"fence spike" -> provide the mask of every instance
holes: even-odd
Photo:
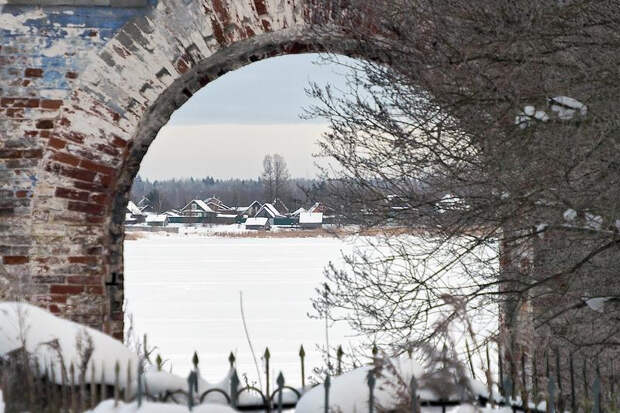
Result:
[[[93,359],[91,366],[91,370],[90,391],[90,396],[91,398],[90,403],[90,407],[93,408],[97,405],[97,402],[96,379],[95,364]]]
[[[281,371],[280,372],[276,380],[276,382],[278,386],[278,413],[282,413],[283,395],[283,393],[285,381],[284,377]]]
[[[157,371],[162,371],[163,363],[163,361],[161,355],[158,353],[156,357],[156,363]]]
[[[341,345],[339,345],[337,349],[337,374],[340,375],[342,374],[342,358],[344,354],[343,350]]]
[[[99,400],[102,401],[107,399],[107,390],[106,386],[105,369],[105,365],[103,361],[102,362],[101,372],[100,387],[100,395]]]
[[[138,360],[137,381],[137,400],[138,407],[139,409],[142,405],[143,391],[143,377],[144,369],[142,360]],[[146,334],[145,336],[145,345],[146,343]]]
[[[114,373],[115,371],[114,397],[115,403],[114,401],[114,406],[117,407],[118,405],[119,400],[120,396],[120,364],[118,360],[117,360],[115,364],[115,366]]]
[[[199,359],[197,352],[195,351],[192,358],[192,363],[194,367],[194,369],[198,369]]]
[[[369,413],[373,413],[374,411],[374,406],[375,402],[374,397],[374,392],[376,381],[375,375],[374,373],[374,369],[370,369],[368,372],[367,377],[367,383],[369,390],[369,402],[368,400],[369,406]]]
[[[233,371],[230,382],[230,392],[231,408],[236,409],[238,402],[238,389],[240,382],[236,369],[233,369]]]
[[[234,353],[231,351],[228,358],[229,364],[231,369],[232,367],[233,369],[236,359]]]
[[[377,360],[378,348],[376,344],[377,343],[373,343],[372,352],[372,363],[373,365],[377,363]]]
[[[331,385],[331,379],[329,373],[326,376],[324,383],[324,413],[329,413],[329,392]]]
[[[299,354],[301,365],[301,375],[302,391],[305,387],[305,356],[306,354],[303,345],[300,346]]]
[[[127,379],[125,391],[125,402],[128,403],[130,402],[131,392],[132,372],[131,364],[131,360],[128,360],[127,367]]]
[[[78,411],[77,406],[77,397],[75,389],[76,384],[75,375],[75,370],[73,362],[71,362],[70,367],[70,373],[71,385],[70,390],[71,400],[71,404],[73,411]]]

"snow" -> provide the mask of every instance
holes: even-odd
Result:
[[[247,218],[246,222],[245,223],[246,228],[249,226],[264,226],[268,223],[268,218],[263,218],[260,217],[256,218]]]
[[[603,312],[605,303],[611,299],[613,298],[611,297],[595,297],[586,299],[585,298],[585,302],[588,307],[594,311],[601,312]]]
[[[243,382],[243,373],[247,373],[250,382],[257,380],[256,371],[244,332],[240,313],[239,292],[243,290],[243,299],[249,333],[259,359],[268,345],[272,356],[273,379],[282,370],[287,383],[295,386],[300,384],[299,346],[303,344],[306,350],[306,372],[324,364],[317,347],[324,344],[324,321],[308,318],[306,314],[314,312],[310,300],[323,280],[323,270],[329,261],[341,262],[340,251],[350,252],[354,241],[327,237],[305,238],[253,238],[217,237],[200,232],[208,228],[182,228],[188,234],[152,234],[140,239],[125,242],[125,280],[128,315],[132,315],[137,338],[148,333],[148,342],[159,348],[155,351],[167,360],[164,369],[186,378],[192,366],[191,357],[196,350],[200,358],[201,374],[207,380],[218,381],[228,372],[229,364],[227,358],[231,350],[235,353],[239,376]],[[343,324],[330,326],[330,342],[347,348],[349,343],[358,343],[349,327]],[[214,231],[230,226],[217,226]]]
[[[146,219],[146,223],[163,223],[167,221],[168,217],[167,215],[147,215]]]
[[[5,405],[3,399],[3,394],[1,389],[0,391],[0,413],[4,413],[5,409]]]
[[[601,216],[589,213],[585,213],[586,226],[592,229],[599,230],[602,228],[603,219]]]
[[[549,117],[545,111],[539,110],[535,112],[534,117],[536,119],[545,122],[549,120]]]
[[[577,113],[584,117],[587,113],[587,106],[575,99],[565,96],[557,96],[551,99],[550,98],[551,110],[557,113],[558,117],[562,120],[572,120]]]
[[[369,392],[367,379],[372,366],[364,366],[338,376],[331,378],[331,386],[329,392],[329,408],[337,411],[350,412],[363,412],[368,411]],[[409,387],[412,377],[415,376],[419,384],[424,382],[424,370],[416,361],[405,355],[390,360],[392,368],[386,368],[376,376],[375,395],[376,404],[386,410],[394,408],[399,398],[399,391],[403,388],[393,383],[400,383]],[[324,409],[325,391],[324,385],[320,384],[303,395],[296,408],[296,413],[322,413]],[[440,398],[432,391],[421,386],[416,393],[421,401],[436,401]],[[488,397],[488,390],[484,384],[474,380],[470,380],[470,386],[474,394]],[[455,395],[458,401],[459,395]]]
[[[323,214],[321,213],[301,212],[299,216],[299,223],[302,224],[318,224],[322,223],[323,219]]]
[[[565,210],[563,214],[563,218],[567,221],[572,221],[577,217],[577,213],[574,209],[570,209]]]
[[[36,358],[42,371],[47,366],[54,365],[55,381],[61,384],[61,369],[64,359],[64,365],[67,370],[72,362],[76,367],[81,363],[81,358],[78,341],[85,345],[89,337],[92,339],[94,350],[87,367],[89,373],[94,363],[98,382],[100,378],[102,365],[105,372],[106,383],[114,384],[114,365],[118,361],[122,372],[126,372],[128,363],[137,370],[138,357],[120,342],[101,332],[55,316],[44,310],[26,303],[4,302],[0,304],[0,355],[4,355],[25,345],[26,350]],[[126,373],[120,375],[120,387],[126,387]],[[57,340],[59,347],[59,352],[52,348],[49,344]],[[86,374],[86,382],[90,381],[90,374]]]
[[[529,116],[533,116],[535,114],[535,110],[534,106],[526,106],[525,105],[524,110],[525,115]]]
[[[539,233],[539,236],[542,236],[542,232],[544,232],[548,226],[549,225],[545,223],[541,223],[536,226],[536,232]]]
[[[106,400],[98,405],[94,410],[87,411],[87,413],[183,413],[190,412],[189,407],[171,403],[165,403],[143,402],[142,406],[138,409],[137,402],[126,404],[120,401],[118,406],[114,408],[114,400]],[[216,404],[201,404],[193,407],[191,412],[195,413],[235,413],[236,411],[227,406]]]

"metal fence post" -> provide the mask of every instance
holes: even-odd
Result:
[[[305,351],[303,345],[300,346],[299,354],[301,365],[301,379],[302,391],[305,387]]]
[[[271,412],[271,400],[269,399],[270,395],[270,353],[268,347],[267,347],[264,354],[265,363],[266,385],[267,406],[266,407],[267,413]]]
[[[329,413],[329,392],[331,384],[331,381],[329,373],[328,373],[325,380],[324,385],[324,403],[325,401],[324,409],[324,413]]]
[[[555,413],[555,385],[553,377],[549,377],[548,380],[548,393],[547,408],[547,412],[550,413]]]
[[[235,368],[231,377],[230,384],[230,396],[231,406],[234,410],[235,409],[237,408],[238,400],[238,389],[240,382],[237,372],[236,368]]]
[[[137,380],[137,404],[139,409],[142,405],[143,391],[143,376],[144,372],[143,361],[139,359],[138,363]],[[146,334],[145,336],[145,341],[146,339]]]
[[[376,379],[374,373],[374,369],[370,369],[368,372],[367,377],[367,382],[369,390],[369,402],[368,400],[369,406],[369,413],[374,413],[374,406],[375,402],[374,397],[374,390],[376,382]]]
[[[236,359],[235,356],[232,351],[231,352],[228,358],[229,364],[231,369],[234,368],[235,363]]]
[[[277,378],[276,382],[278,386],[278,413],[282,413],[283,393],[285,381],[282,372],[280,372]]]
[[[593,408],[592,413],[600,413],[600,378],[597,376],[595,379],[593,386],[592,393],[593,391]]]
[[[419,413],[418,411],[417,390],[417,382],[415,378],[415,376],[412,376],[410,384],[411,398],[411,409],[412,413]]]
[[[188,398],[187,402],[188,404],[188,408],[190,411],[193,410],[194,404],[194,390],[197,386],[197,375],[196,371],[192,371],[189,375],[187,380],[188,384]]]

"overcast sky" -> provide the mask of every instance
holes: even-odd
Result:
[[[315,64],[320,60],[316,54],[277,57],[254,63],[227,74],[202,89],[174,113],[169,123],[162,129],[150,148],[141,165],[140,176],[150,179],[163,179],[177,177],[255,178],[262,172],[262,158],[267,153],[279,153],[286,158],[292,177],[312,177],[316,175],[312,154],[317,152],[316,140],[327,126],[319,120],[301,120],[300,113],[314,102],[304,92],[311,81],[321,84],[329,83],[340,87],[344,84],[343,68],[333,64]]]

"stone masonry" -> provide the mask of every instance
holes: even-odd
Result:
[[[199,89],[228,71],[249,63],[276,55],[323,50],[325,37],[341,36],[337,22],[347,11],[328,0],[27,0],[0,0],[0,299],[24,299],[79,322],[93,326],[120,338],[123,333],[123,218],[129,190],[146,150],[169,116]],[[347,53],[345,41],[336,52]]]

